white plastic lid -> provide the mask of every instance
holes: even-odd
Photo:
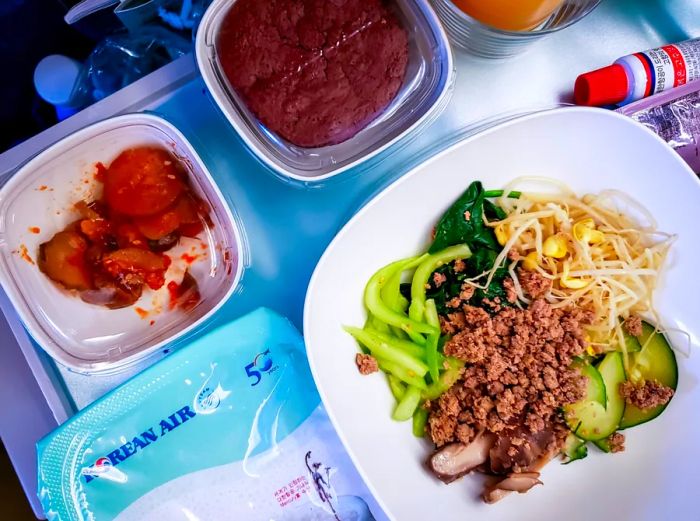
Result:
[[[71,8],[64,17],[64,21],[68,24],[72,24],[77,22],[83,18],[108,7],[120,3],[120,0],[83,0]]]
[[[55,54],[47,56],[40,61],[36,67],[34,73],[34,83],[37,93],[45,100],[54,105],[64,105],[69,104],[74,88],[76,82],[80,74],[82,67],[81,63],[67,56]]]

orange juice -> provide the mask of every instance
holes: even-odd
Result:
[[[470,16],[483,23],[499,29],[515,31],[523,31],[531,29],[543,22],[562,4],[564,0],[453,0],[455,5]]]

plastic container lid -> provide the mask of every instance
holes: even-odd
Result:
[[[405,144],[409,138],[418,137],[421,128],[431,122],[445,107],[454,84],[454,68],[451,50],[444,30],[428,3],[420,0],[396,0],[392,3],[397,15],[408,33],[409,57],[406,74],[402,87],[387,108],[367,126],[349,139],[338,144],[315,148],[306,148],[293,145],[273,133],[260,123],[229,83],[219,62],[217,51],[217,38],[224,18],[236,0],[215,0],[206,11],[196,37],[196,57],[203,78],[213,98],[243,141],[256,157],[283,178],[307,183],[321,181],[337,175],[377,155],[400,140]]]
[[[247,250],[240,226],[201,160],[190,144],[178,130],[162,118],[146,114],[130,114],[105,120],[77,132],[52,146],[21,167],[0,191],[0,282],[31,336],[54,359],[72,370],[83,373],[113,373],[173,346],[174,342],[206,320],[229,298],[238,285],[247,257]],[[169,150],[185,165],[193,191],[209,205],[213,227],[208,227],[195,239],[184,238],[167,254],[173,261],[166,274],[166,284],[158,291],[146,290],[134,306],[113,310],[87,303],[52,282],[35,264],[39,246],[79,217],[73,206],[76,202],[98,196],[103,186],[94,177],[96,162],[108,165],[122,150],[141,145],[157,145]],[[168,281],[181,279],[187,268],[198,283],[201,300],[190,312],[169,308]],[[194,263],[184,253],[196,255]]]
[[[576,79],[574,90],[574,95],[575,103],[579,105],[592,106],[601,106],[615,104],[622,102],[627,96],[629,87],[629,83],[626,72],[623,66],[618,64],[614,64],[581,75]]]

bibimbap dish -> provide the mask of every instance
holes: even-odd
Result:
[[[540,469],[558,455],[567,463],[586,457],[589,444],[609,454],[624,450],[625,430],[658,417],[672,399],[679,378],[674,352],[659,328],[652,295],[674,237],[656,229],[652,215],[623,193],[612,190],[579,196],[559,182],[543,180],[556,188],[542,193],[519,190],[518,180],[500,190],[485,190],[480,182],[473,182],[436,223],[428,250],[383,266],[368,280],[363,297],[368,316],[363,327],[345,327],[361,347],[354,360],[361,374],[383,373],[396,402],[391,418],[398,421],[412,421],[413,435],[428,438],[435,448],[427,457],[427,465],[436,477],[448,484],[473,471],[490,476],[482,492],[483,501],[493,504],[513,492],[523,493],[540,483]],[[641,224],[618,208],[633,207],[648,221]]]

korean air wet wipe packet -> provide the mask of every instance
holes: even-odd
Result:
[[[140,521],[323,520],[373,520],[378,509],[344,451],[320,403],[304,354],[303,339],[287,320],[267,309],[261,309],[211,332],[139,374],[72,418],[38,444],[39,495],[49,520]]]

